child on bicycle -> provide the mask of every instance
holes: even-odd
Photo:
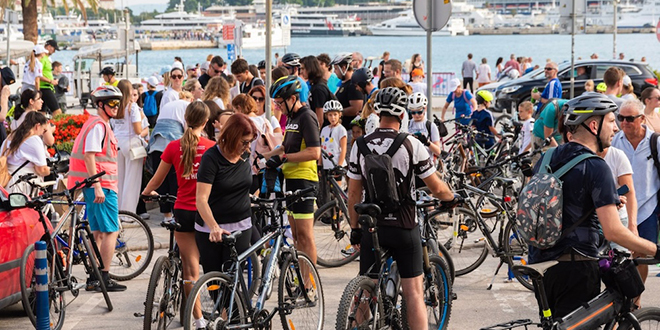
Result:
[[[478,92],[476,97],[478,106],[471,116],[472,124],[481,134],[476,137],[476,142],[484,148],[491,148],[495,143],[495,137],[500,137],[494,126],[494,119],[492,114],[488,109],[490,106],[493,99],[493,94],[486,90],[482,90]]]
[[[330,124],[322,129],[320,134],[321,138],[322,150],[326,151],[327,153],[333,159],[330,159],[324,155],[322,159],[322,164],[325,171],[333,169],[335,164],[338,166],[346,166],[347,135],[347,131],[341,124],[341,120],[343,108],[340,102],[336,100],[329,100],[323,105],[323,110]]]

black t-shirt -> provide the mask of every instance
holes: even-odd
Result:
[[[323,108],[324,104],[331,99],[335,99],[334,95],[329,89],[326,82],[322,80],[317,83],[311,86],[310,91],[308,102],[310,109],[315,112],[317,108]],[[324,126],[328,125],[328,123],[325,119],[323,125]]]
[[[599,223],[594,209],[607,205],[620,203],[614,180],[609,167],[602,158],[589,158],[576,165],[561,178],[563,185],[563,208],[562,213],[563,217],[562,224],[563,229],[569,228],[589,211],[593,214],[585,220],[574,230],[552,248],[541,250],[530,246],[529,257],[530,263],[536,263],[555,259],[561,255],[574,249],[588,256],[596,257],[599,240]],[[589,153],[594,154],[591,150],[578,143],[571,142],[560,146],[553,153],[550,165],[553,172],[557,170],[574,158],[582,154]],[[535,164],[534,173],[538,172],[542,159]]]
[[[240,86],[240,93],[246,94],[255,86],[264,85],[264,83],[260,78],[254,77],[253,78],[250,82],[241,83]]]
[[[211,184],[212,186],[208,202],[217,223],[233,223],[238,222],[251,216],[251,204],[249,194],[250,187],[252,183],[252,173],[250,165],[248,161],[240,160],[236,163],[229,162],[221,153],[218,146],[209,149],[202,155],[197,176],[197,182]],[[200,225],[204,224],[203,220],[198,213],[196,217],[196,222]],[[242,159],[248,159],[249,155],[245,154]]]
[[[351,107],[350,100],[360,100],[364,101],[365,96],[362,92],[358,90],[357,85],[350,80],[342,82],[335,95],[337,99],[342,105],[344,108]],[[355,116],[351,116],[343,115],[342,118],[342,124],[347,130],[351,130],[350,125]]]
[[[284,138],[282,145],[286,154],[296,153],[309,147],[320,147],[321,145],[317,115],[307,106],[305,105],[290,116],[287,121]],[[286,179],[303,179],[316,182],[318,179],[318,174],[316,171],[316,160],[302,162],[298,163],[285,162],[282,168]]]
[[[211,78],[211,76],[206,73],[204,73],[198,78],[198,82],[201,84],[202,88],[206,88],[206,86]]]

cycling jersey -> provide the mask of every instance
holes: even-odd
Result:
[[[284,139],[282,145],[286,154],[299,152],[309,147],[321,147],[318,120],[316,114],[306,104],[296,112],[292,113],[288,119],[285,131]],[[287,162],[282,165],[282,170],[286,179],[301,179],[318,182],[317,165],[316,159],[297,163]]]

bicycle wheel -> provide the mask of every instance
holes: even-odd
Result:
[[[52,253],[47,249],[48,267],[48,278],[50,322],[51,329],[58,330],[63,326],[65,315],[66,305],[64,297],[64,291],[59,291],[55,288],[63,286],[61,261],[52,258]],[[36,288],[35,260],[36,256],[34,245],[29,245],[23,253],[21,260],[20,278],[21,290],[21,301],[26,314],[32,323],[36,328],[36,297],[37,293]],[[52,260],[56,260],[57,265],[54,269],[52,265]]]
[[[528,257],[528,244],[523,241],[521,237],[517,232],[516,226],[514,222],[509,221],[506,226],[501,241],[503,245],[503,249],[505,253],[506,261],[508,264],[510,269],[515,265],[526,265]],[[526,276],[514,273],[515,278],[527,289],[534,291],[534,287],[532,281]]]
[[[141,217],[131,212],[120,210],[119,215],[121,226],[114,255],[109,270],[110,277],[116,280],[121,281],[130,280],[141,274],[148,266],[153,256],[154,250],[154,242],[152,233],[149,227]]]
[[[88,274],[93,274],[98,280],[99,286],[101,289],[109,312],[113,310],[113,306],[107,291],[106,285],[104,281],[100,270],[98,266],[97,257],[100,258],[96,253],[97,249],[93,249],[91,244],[87,236],[87,231],[81,228],[78,232],[78,236],[82,240],[83,246],[85,251],[81,251],[81,257],[86,268]]]
[[[511,125],[512,120],[512,116],[507,114],[501,114],[495,121],[494,126],[497,131],[497,132],[501,132],[503,129],[503,125]]]
[[[199,301],[201,308],[203,321],[206,325],[205,329],[223,329],[230,324],[248,324],[248,311],[241,295],[239,291],[234,292],[232,286],[232,281],[230,277],[220,272],[209,272],[200,277],[196,282],[186,300],[186,306],[183,321],[184,330],[195,330],[201,327],[196,326],[193,311],[195,305],[195,301]],[[231,312],[227,311],[233,294],[233,307]]]
[[[247,259],[243,267],[247,279],[246,283],[248,287],[249,292],[249,296],[251,299],[257,295],[258,291],[263,279],[262,276],[262,265],[260,259],[256,253],[252,253]]]
[[[380,328],[379,325],[373,324],[378,322],[377,318],[383,315],[383,306],[375,283],[371,278],[364,276],[359,276],[352,279],[345,288],[341,297],[336,319],[335,330],[342,330],[365,329]]]
[[[144,320],[143,329],[146,330],[156,329],[163,330],[167,328],[179,312],[182,296],[182,291],[180,277],[180,270],[171,270],[172,265],[168,256],[162,256],[157,259],[154,265],[149,283],[145,304]]]
[[[322,329],[324,318],[324,299],[322,286],[320,278],[316,268],[309,258],[301,252],[297,252],[298,260],[294,260],[292,254],[288,254],[284,260],[279,278],[278,293],[278,300],[279,312],[282,324],[283,330],[308,329]]]
[[[438,243],[444,247],[448,252],[454,264],[456,277],[470,273],[483,263],[488,254],[488,250],[486,240],[480,229],[478,228],[476,216],[472,211],[464,208],[456,208],[450,218],[449,213],[440,211],[432,212],[428,218],[436,230]],[[454,237],[454,222],[458,223],[457,237]]]
[[[356,259],[359,255],[359,251],[353,248],[350,242],[350,224],[348,219],[348,215],[341,211],[336,200],[332,200],[321,207],[314,213],[314,233],[318,256],[317,259],[318,264],[325,267],[338,267],[346,264]]]
[[[427,307],[429,329],[443,330],[447,328],[451,314],[452,304],[452,283],[450,277],[450,271],[444,259],[439,256],[431,256],[429,259],[431,267],[430,271],[424,275],[424,300]]]
[[[660,308],[652,307],[644,307],[633,312],[633,314],[637,319],[640,329],[645,330],[656,329],[660,329]],[[623,320],[619,325],[617,329],[622,330],[627,330],[634,329],[632,322],[628,320]]]

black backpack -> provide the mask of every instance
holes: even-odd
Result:
[[[358,149],[364,160],[364,171],[363,175],[366,180],[366,196],[365,201],[379,205],[384,215],[397,212],[400,208],[410,197],[403,184],[397,184],[401,179],[407,177],[398,171],[395,171],[392,165],[392,158],[404,142],[408,135],[400,132],[386,152],[382,154],[378,154],[370,150],[367,146],[364,136],[358,138],[356,142]]]

